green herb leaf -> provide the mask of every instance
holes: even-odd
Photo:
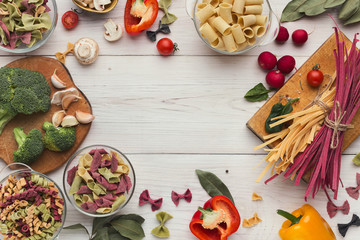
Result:
[[[347,18],[346,22],[343,24],[346,25],[358,22],[360,21],[360,6],[357,11],[348,19]]]
[[[280,132],[282,129],[282,125],[275,126],[271,128],[270,129],[270,124],[274,123],[279,120],[271,120],[271,119],[279,116],[282,115],[282,112],[284,108],[284,107],[281,102],[274,104],[268,117],[265,122],[265,128],[266,132],[271,133]]]
[[[298,10],[300,12],[305,13],[305,15],[310,16],[315,16],[320,14],[326,11],[326,10],[324,7],[325,4],[327,0],[310,0],[312,1],[308,1],[301,6]]]
[[[293,1],[289,2],[282,12],[281,21],[282,22],[294,21],[299,19],[303,17],[305,14],[301,12],[298,11],[298,10],[304,3],[308,1],[313,1],[311,0],[291,0]]]
[[[261,83],[258,84],[247,92],[244,97],[249,101],[253,102],[266,100],[269,96],[268,97],[268,92],[271,92],[271,90],[267,90],[263,84]]]
[[[125,215],[119,215],[113,218],[113,222],[115,220],[122,219],[131,220],[135,221],[140,224],[143,224],[145,220],[144,218],[139,215],[135,214],[129,214]]]
[[[92,231],[92,235],[94,235],[99,229],[103,228],[105,224],[109,222],[113,217],[111,215],[110,217],[94,218],[93,223]]]
[[[197,168],[196,173],[199,179],[201,185],[210,196],[213,197],[219,195],[223,195],[230,199],[234,204],[234,202],[233,198],[229,190],[225,184],[214,174],[210,172],[204,171],[198,169]]]
[[[292,112],[293,110],[292,104],[297,101],[299,100],[299,98],[295,98],[290,100],[284,105],[282,112],[281,111],[281,115],[284,115]]]
[[[339,13],[339,19],[344,20],[346,20],[353,16],[357,11],[359,8],[360,0],[347,0],[343,5]]]
[[[360,166],[360,153],[358,153],[352,160],[353,162],[356,166]]]
[[[103,228],[99,228],[96,233],[95,237],[92,238],[92,240],[110,240],[108,230],[109,232],[109,228],[107,227],[101,227]]]
[[[324,6],[326,9],[336,7],[341,5],[347,0],[327,0]]]
[[[84,225],[80,224],[73,224],[75,225],[71,225],[63,228],[64,229],[72,230],[76,230],[80,229],[85,230],[89,237],[90,239],[90,235],[87,229]]]
[[[128,238],[132,240],[140,240],[144,238],[145,236],[142,226],[137,222],[133,220],[122,219],[118,219],[110,222],[110,223],[120,234],[121,235]]]

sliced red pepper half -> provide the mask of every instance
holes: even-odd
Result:
[[[194,214],[189,226],[192,233],[201,240],[227,240],[227,237],[236,232],[240,225],[241,219],[239,214],[234,204],[226,197],[222,195],[219,195],[214,197],[209,200],[204,204],[203,208],[199,208],[199,210]]]
[[[134,35],[138,34],[142,31],[152,26],[157,17],[159,7],[157,0],[127,0],[125,8],[124,21],[125,28],[128,34]]]

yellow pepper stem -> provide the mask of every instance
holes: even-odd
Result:
[[[295,225],[293,224],[298,224],[303,216],[304,215],[299,215],[301,216],[297,217],[290,213],[283,210],[278,209],[277,211],[277,215],[278,213],[279,215],[284,217],[290,221],[291,221],[291,225],[289,226]]]

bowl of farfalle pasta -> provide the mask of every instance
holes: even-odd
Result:
[[[265,45],[273,41],[277,36],[279,29],[279,20],[272,10],[268,0],[187,0],[186,5],[187,12],[194,22],[195,28],[199,36],[208,47],[219,53],[229,55],[236,55],[244,53],[259,46]]]

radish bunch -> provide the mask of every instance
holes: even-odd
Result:
[[[296,64],[295,60],[292,56],[288,55],[286,55],[277,60],[276,56],[270,52],[266,51],[260,54],[258,58],[258,63],[261,68],[268,71],[271,70],[270,72],[267,73],[266,77],[266,81],[269,85],[272,88],[276,88],[276,89],[280,88],[284,85],[285,79],[285,74],[291,73],[290,72],[295,68],[295,64]],[[272,70],[276,67],[274,66],[277,66],[277,70]]]
[[[308,34],[305,30],[301,29],[297,29],[299,30],[295,30],[292,34],[292,38],[293,42],[297,45],[301,45],[305,43],[306,42],[308,38]],[[280,27],[278,35],[275,40],[279,43],[282,43],[286,42],[289,38],[289,33],[287,29],[285,27],[281,26]]]

